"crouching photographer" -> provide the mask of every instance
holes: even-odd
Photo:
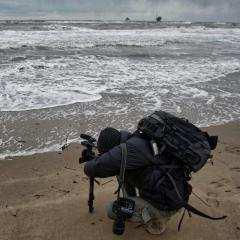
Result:
[[[153,114],[140,120],[138,124],[137,129],[133,134],[123,131],[119,131],[113,128],[107,128],[101,131],[98,139],[97,146],[100,156],[96,157],[85,164],[84,172],[91,178],[96,177],[103,178],[117,176],[119,186],[117,191],[118,195],[117,200],[112,203],[109,203],[107,208],[109,218],[114,219],[113,232],[117,234],[123,234],[125,221],[129,219],[136,222],[140,222],[150,234],[162,234],[166,229],[166,225],[168,221],[179,209],[183,208],[184,212],[178,226],[179,231],[186,209],[189,214],[192,213],[211,220],[223,220],[227,216],[213,217],[208,215],[196,209],[188,203],[192,188],[188,181],[191,181],[191,174],[199,171],[208,161],[212,156],[211,151],[216,148],[218,137],[212,136],[193,125],[186,119],[177,117],[169,113],[162,111],[155,111]],[[120,197],[120,191],[122,191],[122,197]]]

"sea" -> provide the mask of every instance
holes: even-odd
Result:
[[[127,130],[134,131],[139,120],[156,110],[163,110],[185,118],[200,127],[240,120],[240,23],[190,22],[162,22],[132,21],[105,21],[73,20],[69,21],[45,20],[5,20],[0,22],[0,158],[11,159],[12,156],[30,154],[49,151],[59,151],[63,143],[75,141],[80,142],[80,133],[87,133],[97,137],[100,130],[108,126]]]

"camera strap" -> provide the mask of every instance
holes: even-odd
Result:
[[[127,153],[127,148],[126,143],[122,143],[121,145],[120,143],[121,153],[121,163],[120,170],[118,178],[118,184],[119,184],[116,194],[117,192],[117,198],[121,197],[120,196],[120,191],[122,190],[123,197],[126,197],[125,194],[126,196],[124,188],[125,171],[126,167]]]

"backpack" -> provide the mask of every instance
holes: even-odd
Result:
[[[142,119],[138,124],[136,133],[150,141],[155,159],[162,155],[167,153],[168,156],[173,156],[178,165],[160,165],[161,168],[166,169],[166,176],[170,181],[174,189],[175,194],[166,188],[166,195],[171,196],[177,196],[176,203],[180,206],[185,208],[187,211],[212,220],[221,220],[226,218],[226,216],[216,217],[212,217],[198,210],[189,204],[186,196],[182,196],[177,186],[175,178],[172,174],[172,170],[180,167],[184,169],[187,180],[190,180],[191,172],[197,172],[203,167],[211,156],[211,150],[216,149],[218,138],[217,136],[209,136],[207,132],[202,131],[186,119],[177,117],[169,113],[162,111],[156,111],[148,117]],[[179,224],[178,229],[179,231],[185,213],[185,210]],[[189,195],[191,194],[192,188],[190,184],[188,184],[189,188]]]
[[[198,171],[206,164],[207,160],[211,158],[211,150],[215,149],[217,145],[218,136],[210,136],[185,119],[177,117],[169,113],[162,111],[156,111],[148,117],[141,119],[136,130],[143,136],[151,141],[153,149],[154,155],[159,155],[165,152],[169,153],[174,156],[185,169],[189,173]]]

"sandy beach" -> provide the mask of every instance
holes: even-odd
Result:
[[[62,152],[53,152],[49,153],[37,154],[31,156],[15,157],[10,160],[0,160],[0,240],[27,240],[54,239],[61,240],[82,239],[87,240],[114,239],[115,237],[112,233],[112,221],[107,218],[105,211],[105,204],[116,197],[113,193],[117,187],[114,179],[100,179],[100,185],[95,185],[95,214],[89,214],[87,205],[88,193],[88,180],[83,172],[83,165],[79,165],[76,158],[73,162],[64,161]],[[185,217],[181,231],[177,233],[177,225],[180,219],[180,214],[176,215],[169,223],[166,233],[160,237],[151,236],[142,228],[133,223],[127,223],[125,235],[121,239],[164,239],[175,240],[188,239],[201,240],[205,239],[218,240],[228,239],[233,240],[240,239],[240,152],[240,122],[235,122],[206,128],[210,133],[219,135],[219,144],[214,153],[213,166],[209,163],[198,173],[194,175],[192,181],[193,191],[212,207],[207,207],[195,196],[191,195],[191,202],[195,207],[215,216],[225,214],[229,217],[222,221],[212,221],[195,216]],[[70,149],[76,153],[80,153],[82,149],[80,145],[73,144]]]

